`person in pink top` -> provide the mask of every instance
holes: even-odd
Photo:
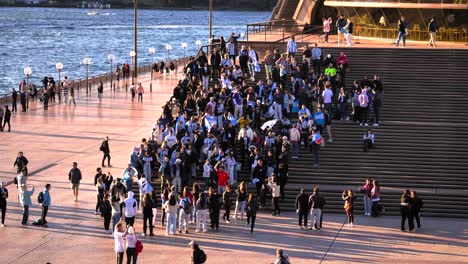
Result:
[[[332,22],[332,18],[330,16],[328,19],[324,17],[322,20],[323,22],[324,41],[326,43],[328,43],[328,38],[330,31],[330,26]]]
[[[144,89],[141,83],[138,83],[137,91],[138,97],[138,102],[143,102],[143,99]]]
[[[358,98],[360,109],[359,118],[360,126],[364,126],[362,125],[368,126],[368,122],[367,124],[368,118],[368,109],[369,99],[367,95],[367,87],[364,87],[361,91],[361,93]]]

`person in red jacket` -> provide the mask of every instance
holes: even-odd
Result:
[[[216,164],[214,168],[217,174],[218,178],[218,193],[224,193],[226,187],[229,183],[229,177],[228,173],[224,170],[225,163],[225,159],[224,158]]]

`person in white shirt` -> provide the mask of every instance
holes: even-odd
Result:
[[[247,123],[245,126],[245,127],[240,130],[238,136],[238,140],[241,140],[244,134],[245,133],[247,137],[248,137],[251,142],[253,138],[253,131]]]
[[[135,232],[134,227],[130,226],[127,230],[127,234],[128,233],[125,238],[126,240],[126,246],[127,264],[129,264],[131,263],[136,264],[137,262],[137,256],[136,249],[137,237],[135,234]]]
[[[133,226],[134,224],[135,217],[137,210],[137,202],[134,198],[134,193],[131,191],[128,192],[128,197],[124,200],[123,207],[123,214],[125,217],[125,221],[127,226]]]
[[[166,139],[164,139],[166,143],[168,148],[172,148],[176,142],[177,139],[175,135],[174,135],[172,130],[170,130],[169,129],[168,134],[165,138]]]
[[[333,92],[331,89],[331,87],[329,81],[328,82],[327,80],[325,89],[322,93],[322,95],[324,103],[324,109],[331,113],[332,109],[332,104]]]
[[[151,194],[151,193],[153,189],[151,185],[147,180],[145,177],[141,177],[137,182],[139,187],[139,198],[140,204],[143,199],[144,195],[148,193]]]
[[[212,171],[213,170],[209,160],[207,159],[203,167],[203,178],[205,182],[205,189],[208,189],[210,180],[210,176]]]
[[[280,185],[277,184],[277,180],[276,175],[274,172],[269,179],[269,185],[271,189],[272,198],[273,216],[280,215],[279,201],[280,193]]]
[[[123,262],[124,253],[125,249],[125,244],[124,239],[127,235],[127,231],[125,229],[124,231],[123,222],[119,221],[116,226],[116,228],[113,234],[114,240],[114,249],[116,253],[116,256],[117,264],[122,264]]]
[[[359,104],[360,108],[359,116],[360,126],[364,126],[362,125],[368,126],[367,119],[368,121],[368,109],[369,99],[367,93],[367,87],[361,89],[361,93],[358,97]]]
[[[294,36],[293,35],[289,41],[288,41],[287,45],[288,57],[294,57],[297,49],[297,44],[296,44]]]

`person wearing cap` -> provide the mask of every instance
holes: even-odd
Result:
[[[33,195],[35,188],[33,184],[31,190],[28,190],[26,184],[21,184],[19,188],[18,189],[19,199],[20,203],[23,208],[23,214],[21,224],[23,225],[27,225],[28,220],[29,216],[29,208],[32,204],[31,200],[31,196]]]
[[[2,217],[0,226],[3,227],[5,226],[5,219],[7,206],[8,190],[8,189],[4,187],[5,184],[2,180],[0,183],[0,206]]]
[[[192,249],[191,263],[194,264],[201,264],[205,263],[206,257],[206,255],[204,251],[200,249],[198,243],[193,240],[187,244],[190,245]]]
[[[80,170],[77,166],[77,162],[73,162],[72,167],[72,168],[69,172],[68,177],[69,183],[70,181],[72,192],[73,190],[74,201],[77,202],[78,200],[79,187],[81,179],[82,179],[82,175]]]

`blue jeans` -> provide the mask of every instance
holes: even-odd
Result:
[[[367,214],[371,214],[372,208],[372,202],[371,198],[366,195],[364,195],[363,200],[365,213]]]
[[[400,39],[401,41],[402,39],[403,47],[405,47],[406,41],[406,34],[404,33],[399,32],[396,44],[397,47],[399,45]]]
[[[115,231],[115,227],[116,225],[120,220],[121,216],[120,212],[119,214],[116,214],[112,216],[112,230]]]
[[[340,102],[339,105],[340,117],[341,119],[345,119],[346,118],[347,106],[346,102]]]
[[[21,222],[23,225],[27,223],[28,222],[29,214],[29,205],[24,205],[23,208],[23,213],[22,222]]]

